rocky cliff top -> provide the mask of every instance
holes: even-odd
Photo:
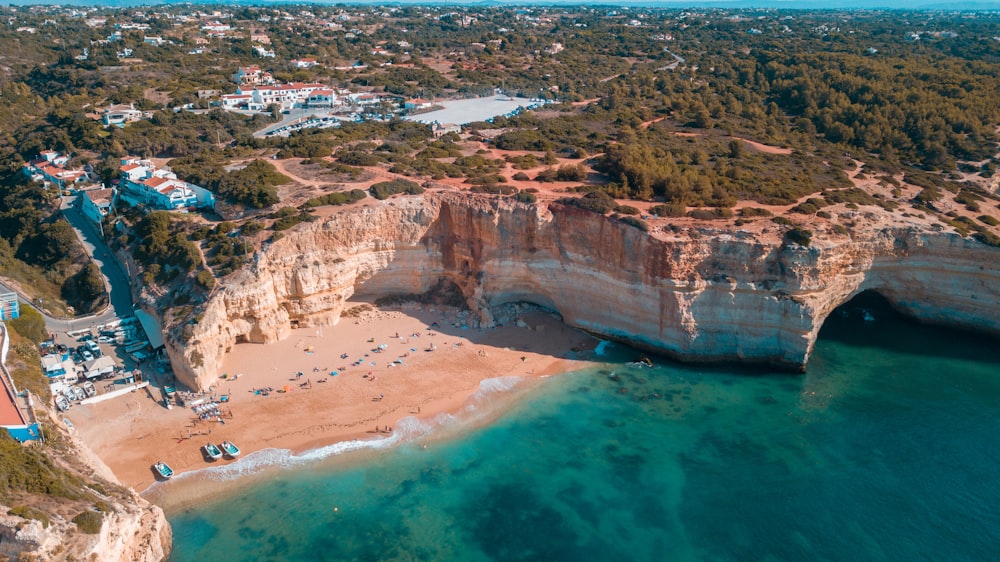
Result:
[[[299,225],[260,254],[256,264],[240,274],[205,305],[200,321],[183,335],[174,330],[167,344],[180,380],[194,388],[206,388],[217,378],[224,354],[237,342],[271,342],[287,337],[293,328],[335,324],[348,298],[372,299],[395,295],[418,295],[447,286],[457,291],[483,324],[491,324],[491,308],[510,302],[528,301],[556,310],[571,325],[645,349],[691,361],[731,360],[804,368],[823,320],[838,306],[864,290],[876,290],[904,312],[920,319],[1000,333],[998,249],[931,225],[927,218],[875,205],[852,209],[846,204],[831,207],[805,239],[789,239],[790,226],[764,218],[752,221],[692,221],[648,217],[642,223],[558,203],[526,204],[509,198],[444,191],[371,204]]]

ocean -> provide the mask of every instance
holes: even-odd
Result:
[[[235,480],[241,484],[167,510],[174,532],[173,562],[219,559],[231,561],[563,561],[990,560],[1000,544],[1000,351],[997,341],[962,332],[914,325],[876,307],[874,321],[865,321],[860,309],[849,307],[826,322],[806,374],[689,366],[662,360],[652,368],[631,365],[637,354],[623,346],[609,345],[595,368],[554,376],[536,384],[491,380],[463,416],[443,418],[430,427],[410,421],[399,425],[409,437],[388,446],[331,454],[332,448],[300,459],[276,451],[258,461],[277,467]]]

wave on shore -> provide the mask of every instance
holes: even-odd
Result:
[[[206,499],[205,482],[217,482],[220,487],[206,495],[224,494],[235,486],[237,482],[241,485],[279,470],[304,467],[345,454],[386,449],[433,434],[444,438],[452,432],[461,432],[486,422],[503,410],[511,401],[497,398],[507,395],[526,379],[519,376],[502,376],[481,381],[479,387],[458,414],[442,412],[429,419],[421,419],[414,416],[407,416],[398,420],[391,435],[337,442],[297,454],[289,449],[269,448],[252,452],[231,463],[180,473],[169,482],[156,482],[143,492],[143,496],[168,509]]]

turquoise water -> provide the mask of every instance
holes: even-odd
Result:
[[[551,378],[494,423],[449,440],[418,440],[369,455],[357,463],[317,462],[282,472],[261,484],[210,505],[168,514],[175,534],[173,561],[441,560],[652,561],[681,560],[995,560],[1000,531],[1000,344],[967,334],[901,323],[880,312],[877,322],[864,323],[857,314],[828,321],[805,376],[667,365],[644,370],[626,365],[634,353],[614,347],[606,366]]]

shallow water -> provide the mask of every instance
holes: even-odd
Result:
[[[470,560],[992,560],[1000,533],[1000,344],[973,335],[901,323],[883,312],[870,324],[854,312],[827,322],[806,376],[663,364],[651,369],[628,366],[634,352],[611,345],[605,366],[549,378],[492,423],[447,439],[420,437],[393,448],[297,464],[209,504],[168,513],[175,539],[172,561],[224,560]]]

